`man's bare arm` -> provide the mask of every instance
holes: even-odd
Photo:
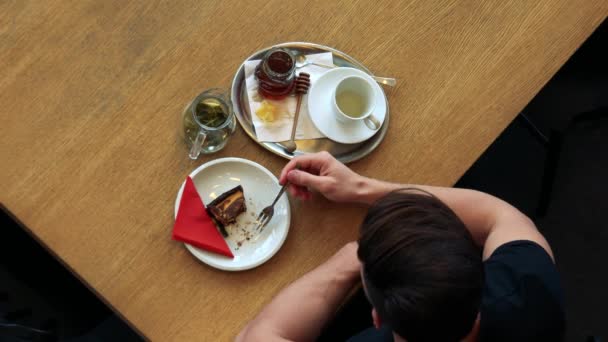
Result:
[[[264,308],[262,312],[241,331],[236,340],[240,341],[311,341],[317,338],[325,324],[332,318],[336,310],[359,280],[360,263],[357,257],[357,244],[353,242],[346,245],[327,261],[302,277],[284,289]]]
[[[324,152],[295,157],[286,165],[281,174],[281,183],[289,182],[289,191],[294,196],[303,199],[312,198],[311,190],[318,191],[327,198],[339,202],[356,202],[370,204],[387,193],[402,188],[418,188],[431,193],[448,205],[461,219],[470,231],[476,242],[484,248],[484,258],[488,258],[496,248],[505,243],[516,240],[528,240],[536,242],[552,255],[551,250],[546,240],[538,231],[532,221],[511,205],[491,195],[472,190],[409,184],[395,184],[364,177],[354,172],[334,158],[329,153]]]
[[[420,185],[406,185],[389,183],[362,177],[361,186],[358,191],[358,196],[361,202],[369,204],[391,191],[407,188],[416,188],[429,192],[438,198],[451,208],[467,226],[477,244],[483,247],[483,254],[484,260],[488,258],[496,248],[511,241],[520,240],[529,240],[537,243],[542,247],[553,257],[549,244],[539,232],[533,222],[516,208],[504,201],[488,194],[474,190]]]

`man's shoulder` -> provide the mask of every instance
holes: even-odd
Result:
[[[565,329],[565,322],[563,304],[563,296],[558,273],[554,263],[546,250],[533,241],[519,240],[507,243],[497,248],[493,253],[484,263],[485,281],[480,312],[481,318],[480,334],[481,340],[507,341],[516,340],[520,341],[537,340],[560,340]]]

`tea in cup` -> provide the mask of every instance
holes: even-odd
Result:
[[[333,97],[334,111],[337,119],[342,122],[346,123],[364,120],[370,116],[375,107],[376,99],[374,89],[367,79],[357,76],[348,76],[341,80],[337,85]]]

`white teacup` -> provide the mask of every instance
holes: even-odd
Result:
[[[334,91],[333,98],[334,112],[338,121],[345,123],[350,123],[365,120],[371,116],[376,104],[375,91],[369,81],[364,78],[357,76],[348,76],[339,81]]]

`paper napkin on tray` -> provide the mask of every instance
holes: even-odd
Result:
[[[174,240],[181,241],[206,250],[233,258],[234,256],[230,250],[226,242],[207,213],[203,202],[199,195],[191,178],[188,177],[185,184],[172,234]]]
[[[256,66],[260,63],[260,60],[245,61],[245,74],[249,107],[256,133],[258,141],[273,142],[288,141],[290,137],[296,106],[296,97],[291,95],[284,99],[279,101],[270,100],[262,98],[258,92],[258,83],[254,74]],[[295,140],[308,139],[315,139],[325,137],[315,126],[311,120],[308,111],[308,95],[305,95],[302,101]],[[279,108],[279,117],[276,121],[269,123],[262,121],[255,113],[260,107],[263,100],[266,100]],[[319,77],[329,69],[313,65],[309,65],[297,70],[296,73],[305,72],[310,74],[311,84],[314,84]],[[331,52],[307,55],[307,60],[327,65],[333,65],[333,56]]]

